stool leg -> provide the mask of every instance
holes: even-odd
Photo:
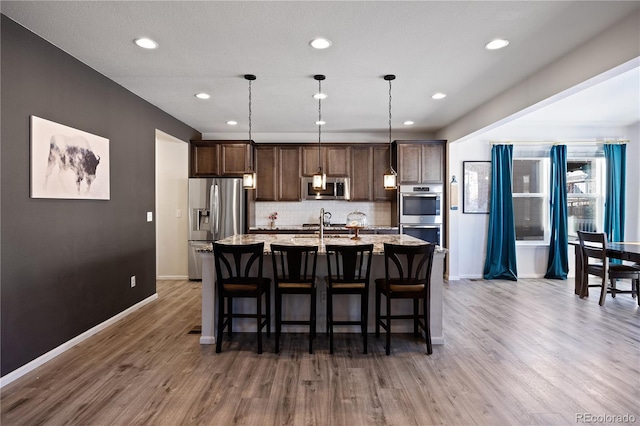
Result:
[[[425,335],[427,350],[427,354],[432,354],[432,345],[430,329],[430,310],[428,298],[424,298],[423,301],[424,323],[425,327]]]
[[[228,335],[230,339],[232,336],[232,328],[233,308],[232,297],[227,297],[227,312]]]
[[[281,332],[282,310],[282,294],[276,286],[275,305],[276,326],[275,329],[275,352],[278,353],[280,352],[280,340]]]
[[[312,287],[310,297],[310,310],[309,333],[309,353],[313,355],[313,340],[315,337],[315,331],[316,325],[315,327],[316,307],[316,289]]]
[[[225,306],[224,305],[224,297],[222,294],[218,296],[218,323],[216,341],[216,353],[220,353],[221,351],[224,327],[224,321],[225,317],[224,310]]]
[[[381,318],[380,314],[381,308],[380,310],[381,298],[381,293],[376,287],[375,308],[375,334],[376,338],[380,338],[380,322]]]
[[[390,299],[389,294],[386,294],[386,328],[387,326],[386,333],[386,355],[390,355],[390,342],[391,324],[391,320],[390,315],[391,317]]]
[[[363,336],[363,341],[364,347],[363,354],[368,354],[368,291],[363,291],[361,298],[362,302],[361,303],[361,316]]]
[[[328,302],[327,309],[327,327],[329,335],[330,354],[334,354],[333,325],[333,309],[332,296],[332,292],[329,290],[327,293],[327,304]]]

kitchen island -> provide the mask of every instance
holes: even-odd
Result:
[[[385,243],[408,245],[424,244],[424,241],[408,235],[363,235],[357,240],[353,240],[350,235],[325,235],[322,240],[318,236],[305,234],[248,234],[232,236],[219,241],[223,244],[247,244],[263,242],[265,255],[263,273],[264,277],[272,277],[272,265],[270,244],[301,245],[319,245],[319,254],[316,274],[318,278],[317,321],[318,332],[324,332],[326,328],[326,300],[324,296],[326,289],[324,278],[327,274],[327,267],[325,246],[329,244],[350,245],[374,244],[374,257],[371,268],[369,304],[369,333],[375,332],[375,279],[385,276],[383,255]],[[215,289],[215,275],[214,258],[211,246],[200,250],[203,267],[202,294],[202,331],[200,344],[215,344],[216,340]],[[431,279],[431,300],[430,325],[433,344],[444,344],[442,321],[443,270],[446,249],[437,248],[434,257]],[[354,318],[359,317],[359,296],[346,296],[334,299],[334,314],[336,318]],[[283,313],[288,316],[303,318],[308,315],[308,296],[291,296],[283,299]],[[392,323],[392,332],[413,332],[413,324],[411,320],[397,320]],[[255,320],[237,319],[234,323],[234,331],[255,331]],[[255,310],[255,300],[234,300],[234,311]],[[394,313],[400,310],[412,311],[412,302],[408,300],[392,300]],[[283,326],[283,332],[307,332],[309,327],[299,326]],[[358,332],[358,328],[354,326],[334,327],[335,332]],[[273,330],[275,321],[272,316],[271,321]],[[275,298],[272,290],[272,303]]]

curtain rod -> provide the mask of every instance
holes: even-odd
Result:
[[[553,145],[576,144],[587,145],[610,144],[626,144],[630,141],[628,140],[576,140],[569,141],[489,141],[490,145],[501,145],[505,144],[510,145],[523,145],[527,144],[538,145]]]

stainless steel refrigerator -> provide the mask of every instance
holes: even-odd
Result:
[[[245,199],[242,184],[242,179],[236,178],[189,178],[189,238],[188,242],[189,250],[188,272],[190,280],[197,280],[202,279],[202,270],[201,257],[195,250],[199,247],[235,234],[242,234],[245,230]]]

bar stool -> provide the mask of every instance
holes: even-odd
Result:
[[[216,347],[216,352],[220,354],[221,350],[224,329],[226,326],[230,339],[232,335],[232,318],[255,318],[257,322],[257,332],[258,354],[262,354],[262,329],[266,326],[268,336],[270,336],[270,318],[271,314],[270,301],[270,288],[271,278],[263,278],[263,260],[264,242],[254,244],[238,245],[213,244],[216,273],[216,291],[218,299],[218,327]],[[253,298],[256,302],[256,313],[233,313],[233,298]],[[266,316],[262,314],[262,298],[263,294],[266,305]],[[225,313],[225,298],[227,302],[227,308]]]
[[[582,255],[582,287],[580,293],[580,298],[584,298],[588,292],[588,287],[601,287],[599,302],[600,307],[604,304],[607,293],[611,294],[614,299],[617,293],[629,293],[636,297],[640,306],[640,268],[634,265],[618,264],[611,264],[606,254],[607,250],[607,242],[605,233],[598,233],[581,231],[577,231],[580,243]],[[631,279],[631,290],[620,290],[616,288],[616,279]],[[588,280],[588,275],[594,275],[600,277],[601,281],[599,284],[589,285]],[[589,263],[589,259],[595,259],[597,263]],[[607,283],[608,279],[610,283],[608,287]]]
[[[275,336],[276,340],[275,347],[275,352],[280,353],[280,337],[282,324],[289,325],[309,325],[309,353],[313,354],[313,340],[316,335],[316,270],[318,246],[291,246],[275,244],[271,244],[274,283],[275,287],[275,303],[276,325]],[[310,320],[282,320],[282,297],[287,294],[310,295]]]
[[[333,330],[333,325],[360,325],[364,348],[363,353],[367,354],[368,301],[370,272],[373,249],[373,244],[351,246],[333,245],[326,245],[328,275],[325,279],[327,286],[327,326],[329,334],[330,348],[330,354],[334,353]],[[361,295],[360,320],[345,320],[335,321],[333,315],[333,295],[347,295]]]
[[[435,245],[429,244],[410,246],[397,245],[384,243],[385,278],[376,279],[376,337],[380,337],[380,326],[386,330],[386,355],[390,355],[390,344],[391,320],[402,319],[413,319],[414,325],[414,336],[419,337],[419,327],[424,330],[427,349],[427,354],[432,354],[432,348],[430,328],[430,288],[431,274]],[[391,315],[391,299],[413,299],[413,315]],[[386,309],[385,316],[381,315],[381,297],[384,293],[386,300]],[[419,314],[419,302],[422,298],[423,314]]]

